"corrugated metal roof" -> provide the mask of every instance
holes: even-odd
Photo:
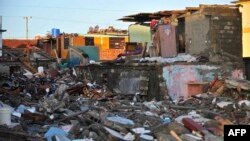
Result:
[[[198,6],[200,7],[186,7],[185,10],[170,10],[160,11],[152,13],[141,13],[130,15],[125,16],[117,20],[120,20],[124,22],[133,22],[142,23],[151,21],[153,19],[159,20],[160,19],[163,17],[170,17],[174,15],[175,16],[178,18],[184,17],[186,13],[193,13],[198,11],[203,7],[224,7],[237,8],[237,6],[235,5],[206,5],[202,4]],[[250,0],[241,0],[244,1],[250,1]]]
[[[125,16],[117,20],[120,20],[124,22],[136,22],[140,23],[152,21],[150,20],[154,19],[158,20],[161,19],[163,17],[169,17],[173,15],[177,15],[178,16],[186,13],[192,11],[196,11],[200,8],[196,7],[198,8],[192,7],[187,8],[189,9],[183,10],[170,10],[160,11],[152,13],[141,13],[130,15]]]
[[[232,1],[232,3],[238,3],[245,2],[249,2],[250,0],[238,0],[236,1]]]

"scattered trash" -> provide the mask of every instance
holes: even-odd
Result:
[[[217,106],[221,108],[223,108],[231,104],[234,104],[231,102],[221,102],[217,103]]]
[[[250,124],[249,117],[250,106],[248,82],[231,80],[224,81],[218,79],[214,85],[210,87],[208,92],[194,95],[187,99],[181,99],[174,101],[169,100],[157,101],[155,99],[148,101],[140,99],[140,92],[130,96],[116,94],[116,90],[110,91],[107,87],[92,80],[80,80],[76,78],[77,74],[70,73],[70,70],[64,69],[58,72],[60,74],[52,76],[52,71],[47,72],[44,68],[38,68],[38,72],[44,74],[34,75],[27,70],[23,74],[19,72],[10,78],[4,77],[12,83],[5,83],[5,87],[0,88],[0,95],[1,99],[0,106],[0,133],[19,137],[18,133],[22,133],[26,138],[30,137],[39,140],[45,138],[50,141],[71,141],[118,140],[131,141],[142,140],[147,141],[171,139],[176,139],[201,141],[206,139],[215,140],[220,140],[223,135],[224,125],[233,124]],[[186,56],[188,60],[194,58]],[[9,129],[11,131],[6,133]]]
[[[119,138],[120,139],[125,140],[125,137],[121,134],[118,132],[107,127],[104,127],[104,129],[106,129],[109,133],[115,137]]]
[[[111,121],[119,123],[125,125],[134,125],[134,122],[131,120],[121,117],[117,116],[112,116],[114,117],[107,117],[108,120]]]
[[[9,108],[6,108],[0,107],[0,125],[5,125],[3,124],[10,125],[11,125],[11,112]]]
[[[149,130],[144,130],[146,129],[142,127],[138,128],[136,128],[132,129],[133,132],[137,134],[144,134],[152,132]]]
[[[50,141],[54,140],[55,137],[56,141],[69,141],[71,140],[66,137],[68,134],[68,133],[59,128],[53,127],[52,127],[45,133],[44,137],[47,138],[48,141]]]

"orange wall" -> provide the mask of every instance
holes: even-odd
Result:
[[[95,46],[99,47],[99,55],[100,60],[112,60],[116,59],[118,55],[124,52],[125,48],[125,47],[122,49],[109,49],[109,37],[96,37],[95,36],[94,41]],[[128,42],[128,37],[125,37],[125,42]]]
[[[116,59],[119,54],[124,52],[124,49],[101,49],[100,52],[100,60],[112,60]]]
[[[73,39],[73,46],[84,46],[85,44],[85,38],[82,36],[78,36],[76,37],[72,37]]]
[[[119,54],[124,52],[125,48],[125,47],[122,49],[109,49],[109,37],[105,36],[97,36],[95,37],[94,38],[94,46],[100,47],[99,48],[99,59],[102,60],[112,60],[116,58]],[[71,37],[73,47],[74,46],[84,46],[85,44],[85,40],[84,36],[79,36],[75,37]],[[66,49],[64,49],[64,37],[63,35],[57,38],[62,38],[61,39],[61,58],[63,59],[67,59],[68,55],[68,50]],[[57,39],[57,48],[58,58],[59,56],[59,46],[58,42],[59,40]],[[125,42],[128,42],[128,37],[125,37]],[[52,55],[53,54],[52,56],[55,57],[55,53],[53,51]]]

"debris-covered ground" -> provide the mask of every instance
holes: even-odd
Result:
[[[72,140],[77,141],[127,140],[150,141],[154,140],[163,141],[197,141],[201,140],[212,141],[223,140],[223,131],[224,125],[237,124],[250,124],[249,116],[250,106],[249,96],[250,92],[250,83],[246,81],[227,80],[217,79],[211,82],[208,92],[190,97],[189,99],[180,99],[173,101],[167,100],[157,101],[153,100],[147,101],[143,100],[140,96],[136,95],[132,97],[121,96],[109,91],[106,87],[87,80],[80,80],[75,74],[74,70],[67,69],[62,71],[52,70],[45,71],[45,73],[32,74],[28,72],[21,72],[15,73],[10,76],[2,75],[0,79],[1,85],[0,91],[1,107],[1,113],[0,140],[31,140],[68,141]],[[8,117],[8,113],[11,113],[11,118]]]

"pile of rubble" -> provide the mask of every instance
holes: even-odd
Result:
[[[142,141],[151,141],[155,140],[162,141],[172,141],[176,140],[181,141],[215,141],[223,140],[224,125],[239,124],[250,124],[249,116],[250,106],[249,96],[250,92],[250,83],[246,81],[226,80],[216,80],[210,84],[209,92],[193,96],[186,100],[181,99],[174,101],[167,100],[159,101],[143,101],[136,95],[131,98],[122,97],[110,91],[105,87],[89,81],[85,79],[79,79],[73,70],[67,69],[60,72],[55,70],[49,70],[44,73],[32,74],[28,72],[24,73],[20,72],[7,77],[3,74],[0,79],[1,83],[0,94],[1,99],[0,108],[1,115],[0,140],[26,140],[73,141],[83,141],[120,140],[131,141],[135,140]],[[7,111],[11,113],[11,118],[8,119]]]

